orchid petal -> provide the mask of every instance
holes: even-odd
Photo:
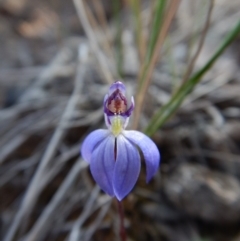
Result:
[[[157,171],[159,166],[160,160],[160,154],[158,149],[154,142],[147,136],[144,134],[138,131],[124,131],[124,136],[130,141],[137,145],[141,150],[143,154],[145,160],[147,173],[147,177],[146,179],[148,183],[150,180]]]
[[[115,140],[114,136],[110,135],[111,136],[106,137],[100,145],[93,151],[90,164],[90,169],[93,177],[98,184],[104,192],[105,192],[111,196],[114,196],[114,193],[112,185],[112,180],[114,169],[115,164],[114,151]]]
[[[117,81],[111,85],[109,89],[109,95],[113,94],[112,93],[118,89],[120,89],[123,94],[125,94],[126,90],[125,86],[121,81]]]
[[[138,152],[137,148],[122,135],[117,136],[117,151],[116,162],[113,177],[113,186],[115,195],[120,202],[132,189],[136,183],[137,180],[140,172],[140,167],[141,165],[139,152]]]
[[[125,114],[125,116],[129,117],[132,113],[134,109],[135,105],[134,99],[132,95],[131,100],[131,104]]]
[[[84,160],[90,163],[91,162],[91,158],[93,150],[97,147],[97,145],[103,141],[110,133],[108,130],[100,129],[92,132],[87,136],[83,143],[81,147],[81,153]]]

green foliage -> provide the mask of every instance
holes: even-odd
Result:
[[[154,16],[152,30],[150,36],[149,42],[146,55],[144,62],[143,71],[140,77],[140,81],[139,90],[143,87],[143,82],[147,79],[145,79],[148,67],[149,67],[149,64],[154,52],[156,45],[158,36],[161,29],[164,17],[165,9],[167,1],[165,0],[160,0],[158,1],[157,2],[156,7],[154,11]]]
[[[187,95],[191,93],[194,88],[201,80],[204,75],[212,66],[215,62],[221,55],[224,51],[234,40],[240,33],[240,20],[236,25],[229,33],[221,45],[209,61],[198,71],[190,78],[184,83],[180,87],[166,104],[161,108],[156,113],[151,120],[145,131],[146,135],[152,135],[167,121],[180,106],[181,104],[187,96]]]
[[[156,10],[155,8],[153,23],[152,30],[150,38],[149,45],[146,57],[146,63],[149,63],[154,51],[159,33],[163,22],[165,9],[167,0],[159,0],[158,2],[157,0]]]

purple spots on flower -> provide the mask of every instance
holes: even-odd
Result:
[[[106,131],[102,129],[94,131],[87,136],[82,145],[81,152],[82,156],[85,161],[89,162],[92,175],[95,181],[98,183],[102,190],[111,196],[115,196],[118,200],[122,200],[133,188],[139,176],[141,163],[138,148],[140,149],[143,154],[146,165],[147,173],[146,181],[149,182],[149,181],[157,171],[160,163],[160,154],[158,149],[154,142],[144,134],[138,131],[131,131],[125,130],[130,116],[134,108],[134,102],[132,97],[130,108],[127,108],[127,101],[125,95],[125,86],[119,81],[111,85],[109,90],[109,94],[105,96],[104,103],[104,109],[105,121],[108,128]]]

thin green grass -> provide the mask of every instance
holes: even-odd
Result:
[[[167,36],[166,41],[165,39],[166,49],[166,53],[167,61],[169,65],[169,72],[172,78],[171,79],[171,85],[172,93],[174,93],[179,85],[179,82],[177,76],[177,65],[176,67],[173,55],[173,49],[172,42],[170,36]]]
[[[138,49],[140,60],[141,63],[143,59],[143,51],[142,40],[143,42],[142,35],[142,27],[141,10],[141,2],[138,0],[130,0],[130,5],[134,16],[135,26],[136,30],[135,31],[136,38]]]
[[[160,30],[161,29],[164,17],[165,9],[167,0],[158,0],[157,3],[154,15],[152,30],[149,42],[149,47],[146,56],[145,62],[149,64],[150,60],[152,57],[156,44]]]
[[[191,93],[194,88],[201,80],[204,75],[212,66],[215,62],[221,55],[224,51],[234,40],[240,33],[240,21],[239,21],[226,37],[222,44],[221,45],[209,61],[198,71],[181,86],[178,90],[164,106],[158,111],[156,113],[153,117],[145,130],[146,134],[151,136],[152,135],[167,121],[180,106],[183,101],[187,96],[187,95]]]
[[[143,65],[141,68],[139,76],[138,89],[134,119],[133,123],[132,128],[137,129],[139,124],[140,116],[146,94],[146,93],[151,82],[151,77],[155,66],[159,58],[162,46],[173,19],[179,6],[180,0],[170,1],[172,2],[163,0],[165,2],[157,2],[154,18],[153,25],[153,30],[150,39],[150,45],[149,43],[146,57]],[[155,38],[156,35],[156,40]]]
[[[146,56],[144,62],[143,68],[142,69],[142,73],[140,77],[139,91],[141,91],[141,87],[142,89],[144,85],[143,84],[146,79],[146,74],[149,67],[149,63],[151,62],[151,59],[155,50],[156,45],[159,34],[161,32],[161,28],[162,26],[165,13],[166,5],[167,1],[165,0],[159,0],[158,2],[157,0],[156,7],[154,12],[154,16],[152,29],[148,45]]]

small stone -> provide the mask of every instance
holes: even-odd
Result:
[[[238,180],[232,176],[217,171],[213,171],[205,167],[198,164],[186,164],[181,165],[175,169],[175,171],[168,176],[164,181],[164,190],[169,200],[178,208],[185,212],[189,215],[200,218],[204,220],[211,221],[218,223],[235,222],[240,220],[240,184]]]

